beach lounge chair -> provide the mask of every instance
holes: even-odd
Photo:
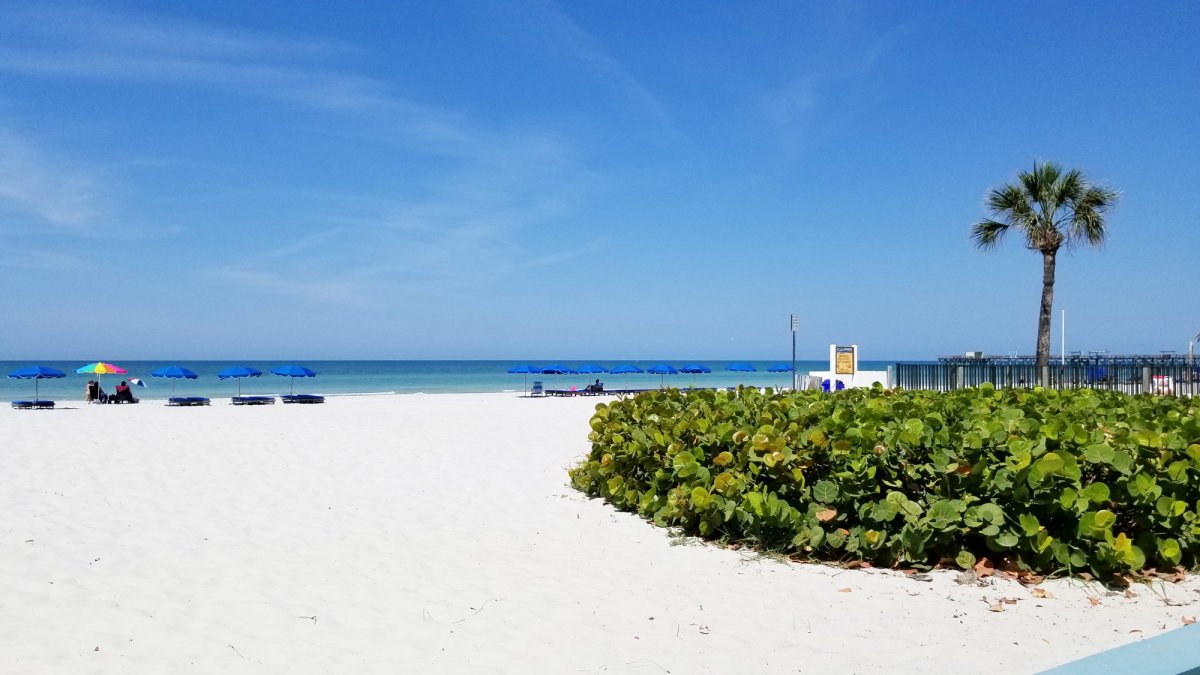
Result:
[[[55,406],[55,402],[47,400],[14,400],[11,403],[13,409],[53,409]]]
[[[232,405],[257,405],[274,404],[276,399],[272,396],[249,395],[245,396],[236,396],[231,398]]]
[[[211,404],[210,399],[204,397],[194,396],[187,397],[172,397],[168,399],[167,406],[206,406]]]
[[[280,397],[283,403],[288,404],[294,403],[303,404],[318,404],[325,402],[324,396],[309,394],[294,394],[290,395],[281,395]]]
[[[532,384],[532,388],[530,392],[530,396],[535,396],[540,397],[545,395],[545,393],[542,381],[534,381]]]
[[[841,380],[834,380],[832,384],[829,379],[824,379],[821,384],[821,387],[824,392],[828,392],[832,390],[840,391],[845,389],[845,382]]]

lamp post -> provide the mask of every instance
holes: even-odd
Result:
[[[793,312],[790,317],[790,324],[792,335],[792,362],[793,384],[793,391],[798,390],[798,384],[796,368],[796,335],[798,328],[798,315]]]

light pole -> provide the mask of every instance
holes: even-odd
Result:
[[[1064,368],[1066,364],[1066,352],[1065,345],[1066,347],[1065,328],[1065,308],[1061,314],[1062,318],[1061,323],[1061,361]]]
[[[798,384],[796,368],[796,335],[798,328],[798,315],[792,312],[790,319],[790,324],[792,335],[792,362],[793,384],[793,391],[798,390]]]

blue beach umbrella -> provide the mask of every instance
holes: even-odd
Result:
[[[595,364],[588,363],[580,366],[574,370],[575,372],[581,374],[597,374],[610,372],[607,369]]]
[[[701,364],[695,363],[691,363],[678,368],[679,372],[691,374],[693,375],[693,388],[695,385],[695,375],[698,373],[711,373],[711,369]]]
[[[545,366],[541,370],[542,374],[553,375],[576,374],[575,370],[565,365],[556,363]]]
[[[628,377],[630,373],[644,373],[643,369],[631,364],[622,364],[610,370],[610,373],[615,374],[626,374],[626,387],[628,387],[629,379]]]
[[[785,363],[778,363],[773,365],[768,368],[768,372],[777,373],[783,373],[792,371],[792,365]]]
[[[236,379],[238,382],[238,396],[241,396],[240,387],[240,379],[248,377],[260,377],[262,372],[254,368],[243,366],[235,366],[222,370],[217,375],[220,380],[229,379]]]
[[[664,384],[664,378],[666,374],[678,374],[679,370],[668,364],[663,363],[651,366],[645,370],[645,372],[660,375],[660,389]]]
[[[174,395],[176,380],[181,379],[198,379],[197,374],[186,368],[177,365],[173,365],[157,369],[151,372],[151,377],[162,378],[167,378],[172,380],[172,393]]]
[[[286,365],[275,368],[270,371],[274,375],[286,377],[290,377],[290,393],[294,393],[294,379],[298,377],[315,377],[316,373],[310,369],[301,366],[293,365]]]
[[[757,372],[757,369],[747,363],[738,362],[729,364],[726,368],[727,371],[740,372]]]
[[[13,379],[33,379],[35,383],[35,394],[34,401],[38,400],[38,384],[41,379],[54,379],[61,378],[65,376],[63,372],[53,368],[37,365],[23,368],[13,371],[8,374],[8,378]]]
[[[510,369],[506,372],[510,374],[523,374],[525,382],[524,386],[525,394],[528,395],[528,374],[539,374],[543,372],[541,369],[528,364],[523,364]]]

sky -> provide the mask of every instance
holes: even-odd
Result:
[[[1067,351],[1184,352],[1200,330],[1200,68],[1200,3],[581,2],[495,1],[304,3],[263,1],[48,3],[0,1],[0,359],[462,359],[791,358],[790,313],[799,315],[798,357],[825,358],[830,344],[859,344],[861,359],[928,359],[970,351],[1030,354],[1035,347],[1042,260],[1015,235],[992,253],[974,249],[968,230],[984,216],[983,196],[1039,161],[1056,161],[1120,192],[1103,248],[1078,248],[1058,256],[1052,345],[1057,354],[1065,310]]]

